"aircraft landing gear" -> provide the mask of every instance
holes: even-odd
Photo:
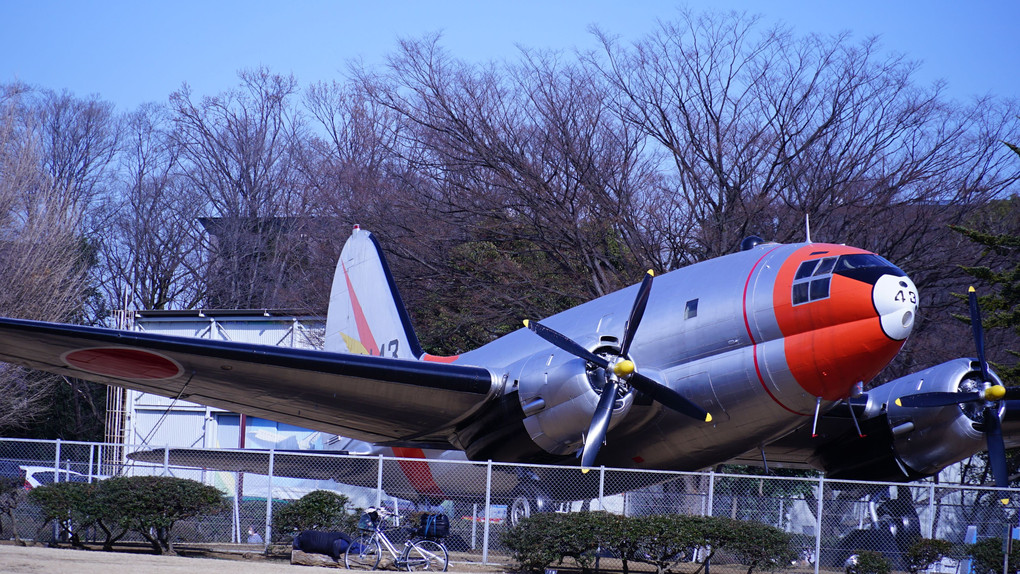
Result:
[[[553,505],[548,497],[533,487],[526,487],[518,489],[515,493],[507,510],[507,519],[511,526],[516,526],[522,520],[531,516],[532,512],[547,512],[553,510]]]

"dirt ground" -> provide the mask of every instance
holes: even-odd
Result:
[[[153,572],[173,574],[298,574],[305,572],[312,574],[325,570],[321,567],[293,565],[285,558],[267,559],[259,554],[238,552],[230,553],[206,553],[205,557],[187,556],[159,556],[141,553],[89,551],[39,546],[26,547],[5,544],[0,546],[0,574],[135,574]],[[503,568],[457,561],[456,557],[451,557],[450,573],[501,573]]]
[[[315,574],[334,570],[320,566],[292,565],[286,557],[268,558],[255,552],[245,552],[237,548],[220,551],[208,549],[197,551],[193,548],[182,548],[183,556],[160,556],[139,552],[104,552],[97,550],[84,551],[67,548],[49,548],[41,545],[25,547],[9,544],[0,544],[0,574],[133,574],[153,572],[177,574]],[[487,565],[470,561],[471,557],[451,553],[450,574],[503,574],[512,570],[507,566]],[[712,565],[712,574],[744,574],[747,568],[740,566]],[[600,570],[605,574],[623,574],[618,560],[606,560]],[[631,572],[635,574],[654,574],[654,566],[631,563]],[[579,569],[562,564],[551,567],[560,574],[579,574]],[[809,566],[787,570],[785,574],[813,574],[813,568]],[[829,574],[842,574],[841,570],[824,569]],[[383,572],[396,572],[391,566]]]

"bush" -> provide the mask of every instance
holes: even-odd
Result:
[[[16,544],[23,545],[17,529],[17,521],[14,516],[14,512],[27,495],[24,489],[24,481],[19,477],[0,476],[0,516],[6,516],[11,526],[12,533]],[[0,534],[3,534],[2,524],[2,520],[0,520]]]
[[[173,553],[171,535],[173,527],[178,521],[203,514],[214,514],[225,510],[228,506],[219,489],[192,480],[172,477],[144,476],[116,477],[101,481],[96,492],[98,504],[110,510],[110,517],[104,517],[105,523],[108,519],[118,527],[135,531],[148,541],[156,554]]]
[[[728,551],[742,564],[749,567],[746,573],[750,574],[754,569],[769,571],[774,571],[787,568],[797,557],[797,553],[792,544],[792,535],[772,526],[756,522],[740,522],[735,528],[737,535],[729,544]]]
[[[339,531],[349,533],[355,532],[359,512],[348,507],[349,499],[345,496],[331,491],[317,490],[307,494],[300,499],[286,504],[277,510],[274,508],[273,525],[274,537],[292,537],[305,530]]]
[[[975,574],[985,574],[1001,572],[1004,560],[1003,543],[1002,538],[989,538],[980,541],[968,547],[968,553],[973,559],[972,569]],[[1020,543],[1013,543],[1011,550],[1009,560],[1010,565],[1015,569],[1016,565],[1020,565]]]
[[[865,550],[856,550],[856,561],[851,559],[852,563],[847,565],[846,570],[847,574],[890,574],[892,567],[891,562],[880,553],[875,551]]]
[[[627,519],[631,524],[629,529],[636,538],[635,544],[637,551],[633,556],[633,560],[655,565],[658,573],[661,574],[682,559],[689,557],[701,541],[692,517],[677,515],[654,515]]]
[[[38,487],[29,492],[28,499],[40,506],[44,520],[44,527],[54,521],[73,547],[84,548],[77,532],[94,525],[99,521],[102,508],[96,502],[96,485],[88,483],[66,482],[57,482]]]
[[[600,547],[613,553],[621,559],[623,574],[629,574],[629,561],[637,561],[637,557],[641,551],[641,546],[650,536],[654,536],[656,532],[650,532],[642,522],[617,515],[605,513],[606,527],[604,539],[600,541]]]
[[[520,570],[535,572],[541,572],[554,563],[561,563],[563,558],[557,538],[563,514],[555,513],[536,513],[524,519],[501,534],[501,540]]]
[[[917,540],[907,551],[905,558],[907,570],[913,574],[925,569],[947,557],[953,555],[954,551],[954,547],[952,543],[944,540],[934,539],[926,539],[922,538]]]
[[[540,571],[569,557],[585,572],[590,571],[600,550],[611,550],[622,560],[624,573],[629,572],[629,561],[638,561],[654,565],[660,574],[669,570],[682,559],[689,558],[699,547],[707,549],[699,572],[717,551],[725,549],[747,566],[749,573],[756,569],[774,570],[787,567],[796,556],[791,543],[791,536],[771,526],[725,518],[675,515],[661,515],[637,517],[624,517],[601,512],[581,512],[568,514],[536,514],[503,533],[503,543],[521,570]]]
[[[597,512],[584,512],[569,514],[559,514],[562,518],[559,523],[558,532],[559,552],[561,556],[572,558],[581,568],[583,573],[588,574],[595,564],[600,548],[609,545],[609,540],[615,536],[612,526],[616,521],[614,516],[603,511]]]

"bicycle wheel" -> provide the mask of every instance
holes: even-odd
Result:
[[[432,540],[419,540],[412,543],[405,551],[404,562],[408,571],[425,571],[423,570],[445,572],[449,564],[449,557],[446,547],[442,543]]]
[[[346,568],[356,570],[375,570],[380,562],[381,552],[381,547],[377,538],[371,534],[362,534],[350,543],[344,556],[344,560]]]

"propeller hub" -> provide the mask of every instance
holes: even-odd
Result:
[[[993,385],[985,389],[984,396],[985,400],[992,401],[997,401],[1003,399],[1006,393],[1006,389],[1001,385]]]
[[[635,372],[635,364],[629,360],[625,359],[615,363],[612,368],[615,375],[622,378],[626,378]]]

